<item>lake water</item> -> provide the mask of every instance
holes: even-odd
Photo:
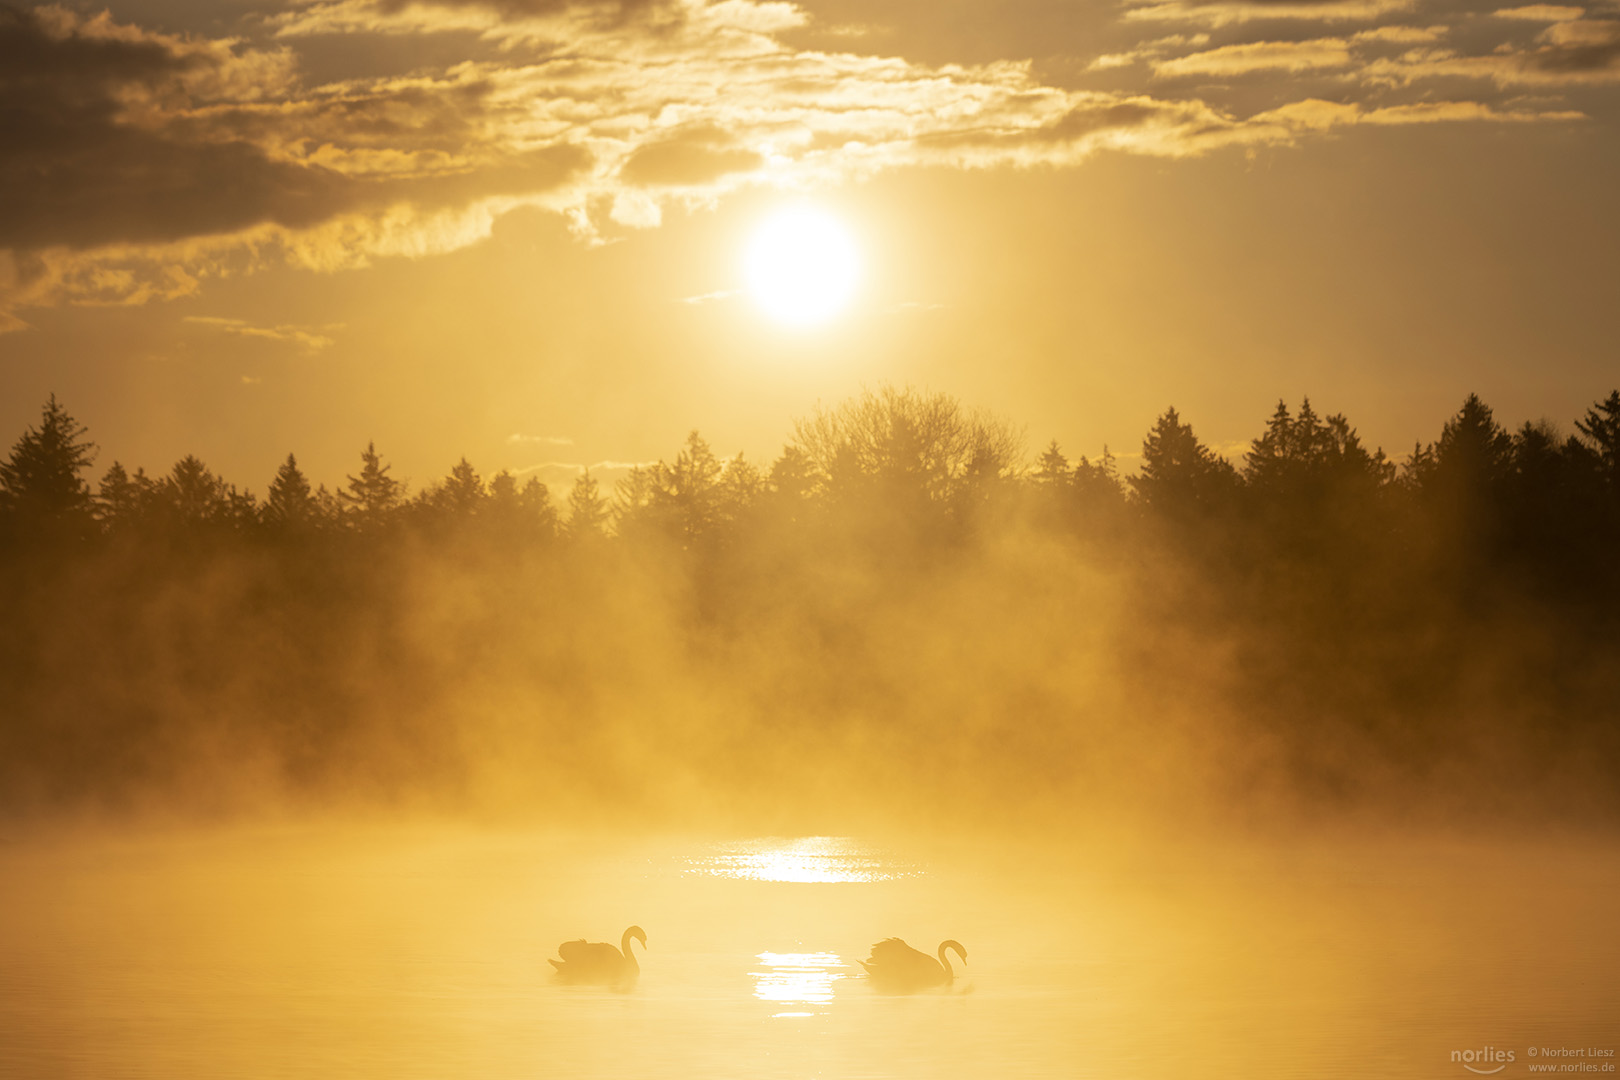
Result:
[[[1333,840],[1256,844],[1013,841],[970,845],[832,837],[600,839],[503,830],[413,826],[307,827],[0,837],[0,1077],[384,1078],[1341,1077],[1469,1077],[1452,1052],[1513,1051],[1502,1076],[1525,1076],[1547,1048],[1620,1049],[1620,848],[1594,841]],[[890,997],[874,992],[854,961],[888,935],[932,952],[944,937],[964,943],[970,959],[949,991]],[[566,938],[614,941],[633,922],[649,936],[640,980],[631,992],[558,985],[545,961]],[[1619,1058],[1585,1057],[1600,1072]]]

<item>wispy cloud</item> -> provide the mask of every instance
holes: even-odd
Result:
[[[513,433],[507,437],[506,442],[510,445],[534,444],[556,446],[572,446],[575,442],[571,438],[559,436],[547,436]]]
[[[1401,25],[1387,25],[1357,32],[1351,37],[1352,42],[1359,44],[1372,43],[1395,44],[1418,44],[1434,42],[1446,36],[1450,29],[1444,25],[1417,26]]]
[[[538,463],[513,470],[514,475],[538,474],[543,480],[547,475],[565,480],[572,480],[587,472],[595,474],[610,473],[623,473],[638,468],[645,468],[655,465],[657,461],[621,461],[608,459],[591,463],[552,461]]]
[[[1294,42],[1268,41],[1225,46],[1154,64],[1154,75],[1163,78],[1194,76],[1221,77],[1264,71],[1298,72],[1312,70],[1348,67],[1351,63],[1350,43],[1344,39],[1328,38]]]
[[[738,294],[735,290],[721,290],[682,298],[680,302],[689,305],[699,305],[728,299]]]
[[[1174,50],[1189,48],[1200,48],[1210,43],[1210,35],[1206,33],[1189,35],[1172,35],[1144,42],[1129,51],[1102,55],[1091,62],[1087,70],[1096,71],[1127,67],[1143,61],[1157,59]]]
[[[255,325],[241,319],[205,316],[185,316],[183,322],[217,330],[231,335],[292,344],[308,353],[316,353],[336,343],[327,333],[341,328],[341,324],[313,328],[293,325],[263,326]]]
[[[1366,81],[1398,87],[1433,80],[1485,80],[1501,88],[1607,86],[1620,84],[1620,21],[1581,19],[1550,24],[1529,43],[1521,46],[1505,45],[1486,55],[1468,55],[1445,49],[1417,50],[1368,64],[1361,75]]]
[[[1215,28],[1258,21],[1346,22],[1369,21],[1391,14],[1411,10],[1415,0],[1300,0],[1296,2],[1271,2],[1267,0],[1160,0],[1128,8],[1123,17],[1131,21],[1186,22]]]
[[[1583,18],[1586,9],[1579,7],[1542,4],[1524,6],[1496,10],[1493,14],[1499,18],[1541,22],[1550,22],[1569,21]]]

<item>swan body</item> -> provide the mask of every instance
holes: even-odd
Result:
[[[877,989],[893,993],[904,993],[950,985],[954,978],[954,972],[946,955],[948,949],[956,951],[963,963],[968,959],[965,949],[960,943],[948,939],[940,944],[936,958],[911,947],[899,938],[890,938],[873,945],[870,958],[860,962]]]
[[[639,940],[644,950],[647,945],[645,932],[638,926],[631,926],[625,930],[618,949],[608,943],[588,942],[582,939],[564,942],[557,948],[561,960],[549,959],[559,976],[570,982],[621,985],[633,982],[639,975],[639,965],[630,947],[631,939]]]

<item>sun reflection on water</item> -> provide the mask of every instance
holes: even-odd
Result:
[[[689,860],[687,873],[760,881],[810,883],[841,883],[882,881],[917,875],[918,871],[901,865],[848,837],[802,837],[798,838],[763,838],[719,846],[709,855]]]
[[[755,981],[754,996],[764,1001],[786,1005],[823,1005],[833,1000],[833,982],[846,977],[844,964],[838,954],[829,952],[799,953],[782,953],[764,952],[757,955],[765,970],[750,972]],[[816,1011],[785,1011],[773,1014],[773,1019],[816,1016]]]

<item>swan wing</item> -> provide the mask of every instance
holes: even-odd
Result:
[[[577,965],[582,968],[597,968],[622,963],[622,955],[617,948],[607,943],[593,942],[578,939],[562,943],[558,948],[558,953],[566,963]]]
[[[890,938],[873,945],[869,964],[898,972],[915,970],[920,963],[929,966],[936,966],[931,958],[897,938]]]
[[[876,987],[886,992],[907,993],[939,985],[947,981],[945,969],[936,959],[908,945],[902,939],[890,938],[873,945],[871,959],[864,964]]]

